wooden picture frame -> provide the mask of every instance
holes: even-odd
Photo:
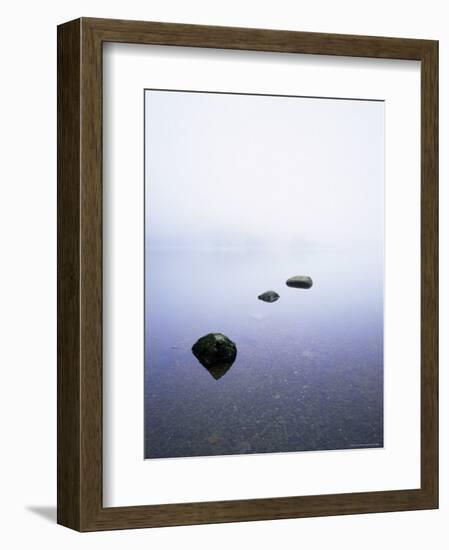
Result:
[[[79,531],[87,531],[321,516],[438,508],[438,128],[438,42],[429,40],[338,35],[301,32],[201,26],[150,22],[82,18],[58,26],[58,515],[58,523]],[[421,61],[421,489],[225,501],[104,508],[102,500],[102,46],[103,42],[119,42],[342,56],[412,60]]]

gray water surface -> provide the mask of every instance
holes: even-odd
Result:
[[[145,414],[145,458],[181,457],[383,447],[383,261],[359,249],[309,248],[293,250],[215,250],[149,249],[146,256]],[[190,349],[197,339],[210,332],[222,332],[237,344],[237,358],[226,374],[216,381],[194,356]],[[285,280],[294,275],[311,275],[314,287],[307,290],[286,287]],[[256,297],[267,289],[280,293],[280,299],[273,303],[262,302]]]

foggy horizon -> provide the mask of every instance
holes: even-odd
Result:
[[[153,248],[238,249],[279,248],[299,248],[313,246],[364,246],[383,247],[384,169],[384,102],[369,101],[178,92],[146,90],[145,95],[146,125],[146,241]]]

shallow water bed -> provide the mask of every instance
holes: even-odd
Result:
[[[230,250],[222,251],[150,250],[147,256],[145,379],[145,458],[156,458],[383,447],[383,281],[380,261],[365,257],[363,250],[307,249],[300,250]],[[191,348],[198,338],[210,332],[221,332],[237,344],[237,358],[225,374],[216,380],[192,353]],[[306,290],[286,287],[285,280],[295,274],[311,275],[314,287]],[[258,300],[258,295],[270,287],[281,296],[276,302],[269,303]]]

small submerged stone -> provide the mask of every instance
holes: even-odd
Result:
[[[297,288],[308,289],[312,287],[313,283],[311,277],[307,276],[293,276],[286,281],[286,285],[290,287]]]
[[[221,438],[215,433],[214,433],[206,439],[211,444],[215,444],[219,442]]]
[[[250,442],[246,441],[241,441],[238,445],[238,452],[243,453],[247,453],[251,451],[252,447]]]
[[[280,297],[275,291],[269,290],[259,295],[257,299],[270,303],[277,301]]]
[[[237,354],[237,349],[235,343],[226,336],[220,333],[209,333],[198,340],[192,347],[192,352],[198,360],[209,372],[215,379],[221,378],[230,368],[234,362]]]

